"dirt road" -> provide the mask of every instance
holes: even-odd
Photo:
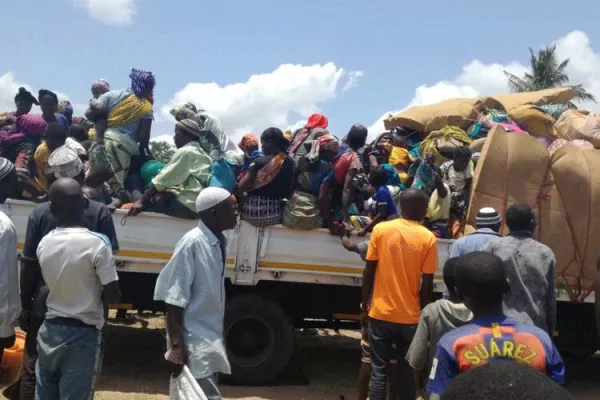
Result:
[[[342,394],[348,400],[356,397],[356,376],[358,371],[360,352],[357,332],[343,331],[338,335],[328,329],[307,334],[299,333],[297,342],[299,348],[298,355],[280,382],[269,387],[239,387],[222,384],[221,388],[225,399],[241,399],[338,400]],[[162,318],[137,319],[133,325],[110,325],[106,332],[104,368],[99,383],[99,390],[96,396],[97,400],[149,400],[168,399],[168,378],[163,365],[164,335]],[[600,369],[600,355],[589,359],[566,359],[570,391],[582,399],[600,399],[600,380],[598,376]]]

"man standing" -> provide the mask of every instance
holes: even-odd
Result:
[[[50,202],[46,202],[37,206],[30,215],[28,221],[22,258],[21,271],[21,301],[23,310],[21,316],[20,324],[22,329],[27,332],[20,387],[20,400],[33,400],[36,386],[36,378],[35,369],[37,357],[37,347],[36,343],[37,333],[44,319],[46,312],[46,299],[48,291],[40,272],[36,251],[42,238],[58,226],[58,219],[52,214]],[[109,239],[114,255],[120,250],[111,213],[104,204],[91,200],[86,200],[83,218],[83,226],[92,231],[103,235]],[[84,176],[82,163],[75,151],[63,145],[53,153],[52,162],[53,169],[62,177],[74,178],[82,185]]]
[[[18,192],[16,168],[7,158],[0,158],[0,363],[5,348],[10,348],[15,342],[15,327],[17,323],[20,306],[18,287],[17,252],[17,231],[10,217],[10,211],[5,202],[7,198],[15,196]]]
[[[476,228],[478,229],[471,234],[458,239],[453,244],[450,257],[459,257],[472,252],[480,250],[483,245],[492,240],[498,239],[501,235],[499,233],[501,225],[501,219],[499,214],[493,207],[485,207],[480,209],[476,216]]]
[[[225,299],[224,276],[225,268],[226,240],[222,232],[234,228],[237,222],[237,214],[234,200],[227,190],[215,187],[208,187],[201,191],[196,201],[196,208],[200,219],[199,226],[188,232],[179,242],[170,261],[160,274],[156,283],[154,300],[166,302],[167,348],[167,360],[171,367],[172,377],[178,377],[184,365],[188,367],[209,400],[220,400],[221,396],[217,383],[219,373],[231,373],[224,344],[223,331]]]
[[[533,233],[536,227],[536,219],[532,208],[526,204],[514,204],[506,210],[506,223],[509,229],[509,235],[487,243],[480,249],[499,256],[504,262],[507,276],[510,283],[510,292],[504,296],[504,310],[506,315],[520,322],[533,324],[552,335],[556,322],[555,259],[553,251],[547,246],[533,239]]]
[[[424,219],[428,205],[428,197],[423,191],[411,188],[402,193],[399,201],[403,218],[381,223],[376,226],[371,236],[367,253],[367,262],[363,277],[361,310],[368,313],[369,321],[369,338],[371,349],[371,366],[372,370],[369,394],[371,400],[385,399],[389,360],[393,358],[397,360],[400,377],[399,393],[402,399],[415,399],[416,393],[412,371],[405,359],[419,320],[421,309],[430,302],[433,289],[433,275],[438,269],[438,252],[436,239],[433,233],[419,223]],[[394,344],[396,354],[392,354]]]
[[[48,288],[47,306],[48,310],[38,334],[38,350],[36,400],[71,399],[92,399],[94,394],[96,378],[100,371],[102,356],[102,329],[105,323],[104,307],[118,302],[120,298],[118,279],[109,239],[103,235],[85,229],[83,219],[86,201],[80,184],[71,178],[61,178],[52,184],[49,193],[51,211],[58,221],[58,227],[46,235],[39,244],[37,254],[43,278]]]

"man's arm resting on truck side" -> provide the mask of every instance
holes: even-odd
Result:
[[[431,302],[433,291],[433,286],[434,274],[422,274],[422,279],[420,293],[420,298],[421,310]]]
[[[183,335],[183,308],[166,303],[166,327],[171,346],[167,360],[170,365],[170,371],[173,377],[177,377],[181,372],[184,366],[187,362],[187,353],[184,342]]]

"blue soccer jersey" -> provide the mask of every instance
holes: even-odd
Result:
[[[548,334],[544,331],[532,325],[519,323],[513,319],[505,316],[476,319],[470,323],[445,334],[440,340],[437,346],[427,387],[429,393],[442,394],[452,379],[461,372],[484,365],[490,362],[510,360],[527,364],[543,373],[559,384],[564,384],[565,378],[565,369],[563,361],[559,353]]]

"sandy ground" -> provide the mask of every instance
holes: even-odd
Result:
[[[225,399],[241,399],[338,400],[342,396],[349,400],[356,397],[356,376],[358,371],[360,355],[358,333],[353,331],[342,331],[338,334],[330,330],[320,330],[307,333],[298,333],[297,343],[298,347],[297,356],[278,384],[267,387],[241,387],[222,384],[221,388]],[[105,357],[96,399],[103,400],[147,399],[149,400],[168,399],[168,377],[163,364],[164,346],[163,318],[139,318],[135,316],[132,324],[124,325],[111,324],[105,334]],[[600,399],[600,354],[590,359],[566,359],[570,391],[581,399]]]

